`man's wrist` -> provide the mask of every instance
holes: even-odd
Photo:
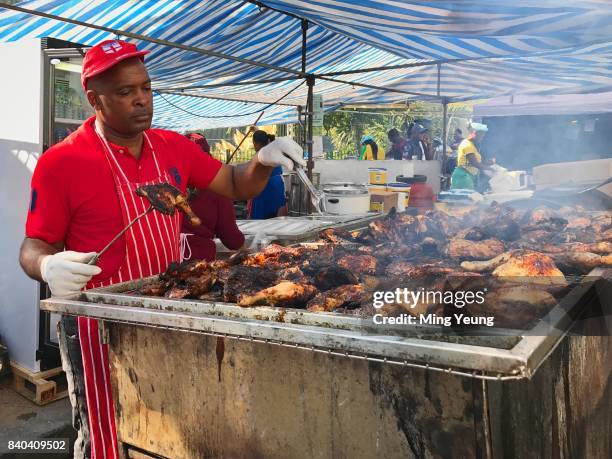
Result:
[[[38,257],[37,262],[39,268],[40,276],[43,282],[48,282],[48,280],[45,274],[46,268],[47,262],[48,264],[50,257],[53,255],[42,255]]]
[[[274,166],[269,166],[265,164],[262,162],[258,152],[254,157],[254,161],[255,167],[260,168],[265,168],[265,170],[270,170],[274,168]]]

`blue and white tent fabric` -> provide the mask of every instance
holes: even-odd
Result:
[[[138,46],[152,51],[146,61],[154,83],[156,111],[155,124],[179,130],[252,124],[259,110],[266,108],[260,124],[296,121],[296,106],[306,104],[307,88],[301,75],[302,18],[308,19],[306,72],[335,80],[316,78],[315,92],[322,94],[327,106],[396,103],[416,98],[453,101],[517,94],[558,94],[612,91],[612,2],[605,0],[515,0],[511,3],[495,0],[398,1],[394,0],[264,0],[265,7],[241,0],[141,0],[132,3],[119,0],[37,0],[18,3],[21,7],[149,38],[168,41],[262,63],[258,66],[136,39]],[[108,32],[0,8],[0,42],[32,37],[54,37],[88,46],[116,35]],[[334,73],[391,66],[396,68],[369,72],[328,75]],[[270,105],[282,98],[281,105]]]

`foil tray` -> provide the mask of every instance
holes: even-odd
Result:
[[[311,240],[317,238],[320,231],[329,228],[339,228],[349,230],[363,228],[372,221],[380,217],[381,213],[367,213],[369,214],[349,215],[317,215],[297,217],[279,217],[263,220],[237,220],[237,225],[247,239],[251,238],[257,234],[264,236],[267,239],[282,244],[288,244]]]

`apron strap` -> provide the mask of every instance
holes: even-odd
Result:
[[[195,235],[191,233],[180,233],[180,262],[186,261],[191,259],[192,253],[188,240],[189,236]],[[188,255],[186,254],[188,250]]]

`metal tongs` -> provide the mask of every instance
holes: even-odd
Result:
[[[96,265],[98,261],[101,257],[118,239],[138,221],[153,210],[154,210],[154,206],[150,205],[148,209],[134,218],[131,222],[116,235],[110,242],[87,263],[89,265]]]
[[[299,178],[308,190],[311,196],[311,201],[315,209],[317,210],[319,214],[323,214],[326,210],[325,201],[325,196],[323,192],[316,189],[306,173],[303,168],[303,167],[294,162],[294,168]]]

